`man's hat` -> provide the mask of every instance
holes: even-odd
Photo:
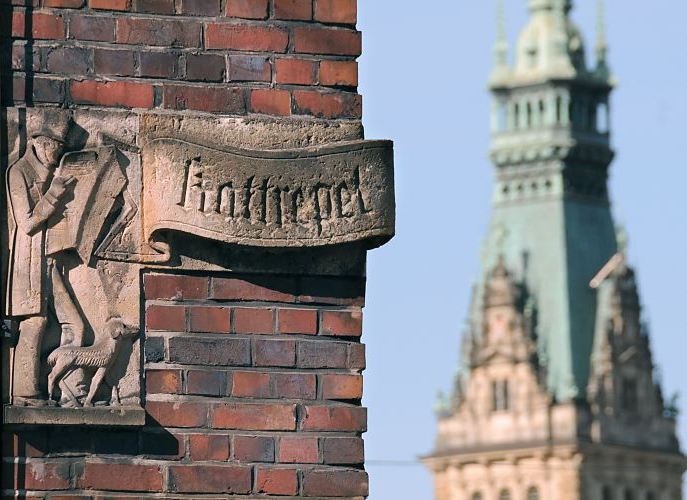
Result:
[[[47,137],[64,144],[66,142],[66,138],[72,123],[71,117],[67,116],[62,113],[57,114],[53,113],[49,114],[45,113],[41,118],[39,127],[31,133],[31,138],[40,137]]]

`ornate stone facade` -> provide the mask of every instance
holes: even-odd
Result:
[[[607,191],[608,168],[613,157],[608,126],[608,103],[613,84],[608,72],[604,35],[599,36],[596,68],[587,68],[582,36],[569,18],[572,1],[536,0],[530,1],[531,20],[519,38],[515,67],[509,67],[503,28],[497,46],[497,65],[491,80],[494,102],[492,158],[497,169],[492,227],[484,249],[484,274],[477,285],[463,346],[463,360],[452,398],[441,405],[435,450],[424,460],[434,476],[437,500],[680,500],[685,461],[676,437],[674,408],[665,402],[654,372],[647,327],[643,322],[635,274],[625,260],[624,238],[616,238]]]

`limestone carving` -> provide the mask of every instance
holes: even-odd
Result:
[[[74,268],[91,264],[94,248],[110,214],[127,183],[127,178],[117,160],[114,146],[65,154],[65,145],[72,122],[67,115],[51,115],[45,119],[29,139],[25,154],[8,169],[7,180],[10,238],[10,255],[6,314],[18,322],[19,338],[14,352],[13,389],[13,404],[23,406],[43,406],[48,404],[41,379],[45,367],[42,363],[45,339],[49,332],[58,330],[59,346],[83,346],[88,323],[83,306],[75,295],[69,275]],[[74,405],[87,394],[83,371],[72,376],[72,387],[62,393],[63,404]]]
[[[394,235],[394,209],[392,147],[389,141],[358,141],[339,145],[280,151],[254,151],[225,148],[221,150],[172,139],[157,139],[143,149],[144,190],[143,197],[144,230],[150,242],[155,242],[159,231],[171,230],[184,232],[223,242],[249,246],[272,247],[313,247],[367,240],[371,246],[379,245]]]
[[[120,353],[123,341],[133,336],[138,330],[126,326],[120,318],[112,318],[106,324],[106,333],[94,345],[87,347],[78,347],[69,345],[60,347],[51,353],[48,359],[48,364],[53,368],[48,377],[49,400],[52,400],[56,384],[58,384],[63,394],[67,395],[74,406],[81,406],[79,401],[64,382],[64,378],[79,368],[96,369],[89,388],[88,394],[82,406],[93,406],[93,400],[96,393]],[[113,384],[113,394],[110,405],[118,405],[117,386]]]

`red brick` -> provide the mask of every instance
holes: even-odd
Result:
[[[302,27],[298,27],[293,30],[294,51],[298,53],[337,55],[360,56],[362,49],[362,42],[361,33],[353,30],[322,28]]]
[[[72,9],[81,8],[84,4],[84,0],[44,0],[43,6],[49,8],[74,8]]]
[[[275,456],[275,444],[273,438],[265,436],[246,436],[236,435],[233,439],[233,459],[240,462],[274,462]]]
[[[227,461],[229,458],[229,436],[225,435],[207,434],[194,434],[189,436],[190,450],[190,456],[193,461]]]
[[[274,310],[266,308],[234,308],[234,332],[240,334],[270,334],[274,332]]]
[[[256,493],[270,495],[298,495],[298,472],[296,469],[270,468],[258,467],[256,473]]]
[[[303,496],[342,497],[366,497],[369,493],[369,482],[367,472],[359,470],[339,470],[324,469],[320,470],[312,470],[304,471],[303,480]]]
[[[290,367],[295,366],[296,360],[296,345],[295,341],[289,340],[256,340],[254,344],[253,357],[253,366]]]
[[[182,376],[180,370],[146,370],[145,374],[146,392],[150,394],[180,394],[182,390]]]
[[[358,63],[355,61],[332,61],[326,60],[320,62],[319,79],[319,84],[329,86],[344,86],[357,87],[358,83]]]
[[[201,40],[201,24],[196,21],[187,21],[164,19],[119,17],[117,21],[117,42],[136,45],[141,44],[168,47],[199,47]]]
[[[296,90],[293,95],[294,109],[294,114],[302,114],[311,115],[322,118],[334,119],[337,118],[360,118],[362,115],[362,97],[356,93],[333,92],[323,92]]]
[[[272,73],[269,58],[262,56],[230,56],[229,61],[229,81],[247,81],[270,82]]]
[[[313,309],[278,309],[278,323],[277,332],[285,334],[308,334],[310,335],[317,334],[318,329],[317,316],[317,310]]]
[[[69,462],[53,462],[40,461],[36,462],[29,462],[25,464],[6,463],[2,464],[2,489],[31,490],[65,490],[70,487],[69,472],[70,466]]]
[[[65,99],[65,79],[51,78],[47,78],[36,76],[32,76],[33,96],[26,96],[27,85],[25,77],[15,75],[13,79],[12,102],[8,103],[24,101],[55,103],[62,103]],[[7,102],[9,96],[4,94],[1,96],[3,104]]]
[[[352,311],[323,311],[321,317],[321,332],[323,335],[334,336],[359,337],[362,333],[362,313],[359,309]]]
[[[363,370],[366,368],[366,350],[364,344],[354,344],[356,343],[350,345],[348,364],[348,369]]]
[[[176,336],[169,339],[169,358],[171,362],[183,364],[211,366],[250,366],[250,341],[246,339],[233,339],[225,338],[211,339],[199,337]]]
[[[189,308],[190,328],[191,332],[224,333],[230,333],[230,308],[224,307],[216,307],[194,306]]]
[[[31,21],[31,34],[27,38],[26,27],[26,17],[24,12],[14,11],[12,14],[12,36],[16,38],[24,38],[54,40],[65,40],[65,25],[63,17],[60,15],[44,13],[33,13]]]
[[[252,478],[251,467],[235,465],[223,465],[183,466],[179,465],[169,467],[169,479],[172,491],[180,493],[201,493],[216,494],[220,493],[239,494],[246,494],[250,492]]]
[[[364,306],[365,294],[365,279],[352,279],[328,277],[303,277],[301,280],[302,289],[298,300],[303,303],[327,304],[345,306]]]
[[[238,88],[218,87],[186,86],[178,85],[164,85],[163,106],[168,109],[172,109],[182,111],[187,109],[215,113],[240,114],[243,115],[246,111],[243,89]]]
[[[287,116],[291,114],[291,93],[285,90],[269,89],[256,89],[251,92],[251,112],[279,116]]]
[[[330,368],[347,368],[348,360],[348,346],[344,343],[320,340],[309,342],[299,342],[297,356],[299,368],[317,369]]]
[[[296,404],[246,404],[232,403],[218,406],[214,409],[212,420],[212,427],[218,429],[229,429],[263,431],[294,431],[296,427]]]
[[[94,63],[95,73],[99,75],[108,75],[133,76],[135,71],[135,52],[128,50],[111,50],[96,48],[94,51]]]
[[[175,12],[174,0],[133,0],[132,7],[132,11],[137,12],[155,14],[174,14]]]
[[[356,24],[357,20],[357,0],[317,0],[315,11],[315,20],[320,22],[327,23],[350,24]]]
[[[285,30],[274,27],[267,27],[239,25],[224,23],[211,23],[206,26],[205,38],[206,48],[211,49],[225,49],[281,53],[285,52],[288,44],[288,34]]]
[[[140,455],[146,458],[172,460],[176,460],[184,457],[186,453],[185,438],[184,434],[171,434],[167,429],[150,427],[142,432],[131,432],[136,439],[140,433],[140,446],[139,451],[113,451],[112,445],[105,441],[106,448],[98,450],[98,443],[102,438],[96,441],[96,453],[115,453],[129,455]],[[118,435],[104,430],[105,435],[109,437],[109,442],[114,441],[119,444],[120,439]],[[137,450],[138,443],[131,446],[133,450]],[[114,450],[121,445],[117,444]]]
[[[34,429],[28,431],[10,432],[2,432],[0,439],[2,446],[2,455],[6,457],[16,457],[20,458],[29,457],[34,458],[43,457],[48,450],[48,442],[46,430]]]
[[[365,408],[349,406],[306,406],[304,418],[302,422],[302,430],[307,431],[328,431],[351,432],[364,432],[367,428],[367,413]]]
[[[296,399],[302,399],[311,400],[316,398],[316,376],[312,374],[276,373],[275,372],[272,376],[275,393],[275,397],[279,398]]]
[[[180,13],[184,15],[211,16],[218,16],[220,13],[220,0],[181,0],[180,9]]]
[[[165,427],[177,427],[181,428],[204,427],[207,422],[207,417],[208,409],[207,405],[201,403],[179,402],[169,402],[147,401],[145,407],[146,411],[155,422]]]
[[[364,463],[364,443],[362,438],[356,437],[325,437],[322,444],[324,463],[335,465],[357,465]]]
[[[231,396],[237,398],[271,398],[272,394],[270,374],[259,372],[236,371],[232,373],[232,387]]]
[[[200,300],[208,298],[208,289],[209,279],[206,277],[199,277],[176,275],[152,274],[145,274],[144,281],[145,298],[151,300]]]
[[[292,290],[295,286],[295,282],[287,278],[257,279],[250,279],[252,280],[235,278],[213,278],[211,285],[211,298],[218,300],[253,301],[284,302],[290,303],[295,302],[295,295],[283,290]]]
[[[83,48],[61,47],[57,47],[47,51],[46,64],[48,72],[55,74],[66,73],[75,76],[86,76],[91,67],[91,51]]]
[[[220,371],[200,370],[189,370],[186,375],[186,380],[187,386],[186,390],[187,394],[197,395],[214,396],[220,397],[226,395],[226,374]]]
[[[77,487],[81,489],[96,489],[120,491],[162,491],[163,481],[161,467],[149,465],[135,464],[91,463],[86,463],[82,474],[77,480]]]
[[[161,330],[182,332],[186,330],[186,309],[182,306],[169,306],[151,305],[146,310],[146,330]]]
[[[179,54],[172,52],[160,52],[144,51],[140,53],[139,75],[143,77],[147,77],[173,79],[177,77],[179,73]]]
[[[275,68],[276,76],[276,82],[280,84],[311,85],[315,84],[315,62],[310,60],[287,58],[282,59],[277,59]]]
[[[128,10],[130,0],[89,0],[89,7],[93,9],[111,10],[124,11]]]
[[[227,16],[250,19],[266,19],[268,14],[268,0],[227,0]]]
[[[362,399],[363,391],[363,377],[360,375],[325,374],[320,376],[320,384],[322,388],[321,399],[332,400],[357,400]]]
[[[308,21],[312,19],[313,13],[312,5],[313,0],[274,0],[274,18],[282,20],[303,20]]]
[[[69,38],[79,40],[92,41],[113,42],[115,39],[115,21],[112,17],[98,16],[80,15],[78,16],[71,16],[69,24]]]
[[[293,437],[281,437],[279,447],[278,462],[283,463],[316,464],[321,463],[319,451],[319,442],[317,437],[311,437],[295,436]]]
[[[140,83],[118,81],[116,82],[101,82],[90,80],[85,81],[72,81],[70,87],[72,100],[76,103],[81,104],[92,104],[108,106],[120,106],[130,108],[152,108],[154,103],[154,89],[152,85]]]
[[[215,82],[219,82],[224,81],[226,73],[226,63],[224,55],[204,54],[187,54],[186,59],[186,80],[193,80]]]

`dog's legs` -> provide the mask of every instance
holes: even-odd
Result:
[[[66,395],[71,402],[76,408],[81,407],[81,405],[76,397],[71,390],[67,385],[64,380],[64,378],[61,378],[58,385],[62,391],[63,396]]]
[[[56,364],[51,371],[48,376],[48,391],[49,399],[52,401],[56,382],[64,377],[71,366],[71,362],[65,358],[67,357],[58,357]]]
[[[92,401],[102,381],[106,374],[108,367],[100,367],[96,372],[91,382],[89,392],[83,406],[93,406]]]

